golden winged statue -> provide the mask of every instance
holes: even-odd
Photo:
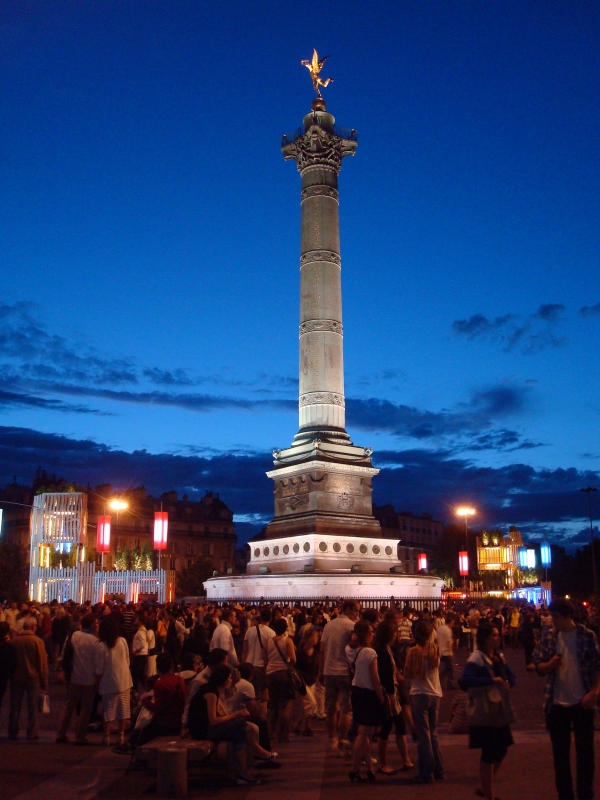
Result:
[[[313,82],[313,86],[318,96],[322,98],[322,96],[319,86],[326,87],[334,80],[331,77],[324,80],[319,76],[325,62],[329,56],[326,56],[320,61],[316,50],[314,48],[311,62],[307,60],[302,60],[301,64],[307,67],[311,76]]]

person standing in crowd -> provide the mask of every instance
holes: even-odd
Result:
[[[11,645],[11,630],[9,622],[5,621],[0,623],[0,710],[1,710],[3,698],[8,686],[10,678],[16,667],[16,653],[14,649]]]
[[[117,621],[111,616],[103,618],[100,624],[99,633],[100,643],[96,651],[96,659],[95,670],[99,682],[98,690],[102,698],[104,735],[102,743],[106,746],[110,745],[110,733],[111,723],[117,721],[118,725],[119,745],[123,745],[125,741],[124,735],[126,722],[130,719],[130,696],[133,683],[130,670],[129,648],[126,639],[120,636]]]
[[[533,660],[539,674],[547,676],[544,706],[552,747],[557,792],[560,800],[574,800],[575,796],[572,781],[570,758],[571,730],[574,734],[576,757],[576,783],[578,800],[591,800],[594,796],[594,710],[597,705],[600,692],[600,649],[595,634],[590,630],[574,621],[575,609],[567,599],[554,599],[549,606],[553,627],[545,631],[534,651]]]
[[[58,668],[58,660],[70,630],[70,620],[63,606],[59,606],[56,610],[56,613],[52,621],[51,630],[51,636],[52,650],[51,657],[52,668],[55,672]]]
[[[320,632],[311,627],[301,636],[296,652],[297,656],[296,668],[304,680],[306,688],[306,695],[296,697],[295,701],[299,718],[294,727],[294,733],[308,737],[314,736],[311,726],[311,719],[316,716],[317,709],[316,705],[315,686],[319,665],[319,648]]]
[[[378,739],[379,773],[392,775],[397,773],[387,762],[387,748],[389,736],[394,727],[395,733],[396,745],[402,761],[402,771],[406,771],[413,767],[409,758],[406,737],[406,726],[399,699],[398,688],[398,679],[402,677],[396,663],[392,649],[397,635],[397,628],[394,622],[385,620],[378,627],[374,642],[374,647],[377,654],[377,667],[382,688],[384,692],[384,720],[381,726]]]
[[[10,689],[9,739],[14,740],[18,738],[20,716],[23,697],[27,696],[28,719],[27,734],[27,740],[33,741],[38,739],[38,703],[41,694],[47,690],[48,684],[48,661],[45,647],[41,639],[35,635],[37,626],[36,617],[30,616],[24,619],[21,631],[16,634],[10,645],[14,650],[14,670],[11,675]]]
[[[145,622],[145,616],[139,615],[136,619],[135,625],[136,629],[132,644],[132,661],[131,670],[134,690],[137,691],[143,683],[147,673],[149,651],[148,634]]]
[[[136,617],[134,603],[129,603],[126,607],[121,616],[121,632],[129,647],[131,647],[136,630]]]
[[[210,649],[220,648],[226,650],[228,654],[228,664],[232,667],[237,667],[239,663],[235,648],[232,632],[235,619],[235,612],[231,609],[225,608],[221,614],[221,622],[215,630],[210,643]]]
[[[477,629],[481,616],[480,612],[475,605],[472,605],[469,610],[468,614],[469,634],[469,649],[472,653],[476,648],[476,637]]]
[[[423,620],[418,620],[413,626],[413,633],[415,644],[408,652],[405,667],[405,676],[411,680],[411,703],[413,722],[418,744],[418,761],[419,773],[413,778],[413,782],[422,784],[431,783],[434,779],[443,780],[444,772],[438,740],[437,727],[440,700],[442,696],[439,674],[440,655],[438,646],[432,639],[433,630],[431,625]]]
[[[513,740],[510,725],[512,718],[508,696],[508,689],[517,683],[514,674],[499,651],[500,635],[496,627],[486,622],[479,625],[477,633],[477,649],[470,655],[459,683],[461,690],[469,692],[469,714],[472,721],[469,725],[469,748],[474,749],[481,749],[480,776],[482,788],[476,792],[488,800],[495,800],[494,789],[494,780]]]
[[[510,608],[509,607],[508,618],[509,640],[512,648],[515,649],[518,647],[518,638],[520,622],[521,620],[519,610],[516,606],[514,606]]]
[[[524,649],[525,661],[526,667],[528,671],[534,671],[535,667],[533,660],[533,652],[535,648],[535,628],[534,626],[535,614],[530,611],[526,611],[518,632],[518,638]]]
[[[4,614],[5,618],[4,621],[8,623],[10,627],[11,631],[16,631],[16,624],[19,613],[18,604],[16,601],[11,601],[8,608],[5,609]]]
[[[325,699],[326,721],[331,751],[342,758],[350,748],[347,738],[350,723],[350,690],[351,684],[350,669],[345,650],[355,626],[359,613],[358,603],[353,600],[346,600],[343,604],[341,614],[325,626],[321,640],[319,668],[319,677],[325,688]]]
[[[254,669],[252,681],[255,691],[256,702],[264,709],[266,709],[266,665],[264,659],[264,647],[267,639],[275,637],[275,633],[269,626],[271,619],[271,611],[267,608],[262,608],[255,618],[255,624],[247,629],[244,639],[242,651],[242,662],[252,664]]]
[[[352,769],[349,773],[350,782],[364,782],[365,778],[360,774],[360,765],[363,759],[367,767],[367,780],[371,782],[375,780],[371,750],[371,740],[375,729],[384,723],[383,708],[384,697],[377,666],[377,653],[371,646],[373,639],[373,626],[368,620],[362,619],[356,623],[353,633],[353,643],[346,646],[345,653],[353,674],[351,692],[352,709],[354,722],[358,727],[358,734],[355,740],[352,755]]]
[[[287,636],[287,620],[281,616],[272,623],[275,637],[266,639],[264,650],[264,658],[266,665],[266,678],[269,695],[268,706],[268,712],[269,726],[271,739],[275,742],[289,742],[289,716],[291,700],[289,692],[289,667],[296,664],[296,655],[293,640]]]
[[[69,741],[67,735],[73,712],[79,706],[79,713],[76,730],[75,745],[88,745],[86,737],[96,691],[96,674],[95,670],[96,660],[98,621],[92,614],[88,614],[82,618],[82,630],[73,632],[68,647],[72,648],[70,670],[66,662],[67,658],[63,658],[63,670],[68,676],[67,700],[62,713],[56,737],[57,743],[65,743]]]
[[[453,644],[454,635],[452,629],[448,623],[444,620],[437,628],[435,632],[440,653],[440,666],[439,671],[440,683],[442,686],[446,680],[446,689],[454,689]]]

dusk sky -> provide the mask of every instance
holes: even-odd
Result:
[[[322,74],[335,78],[323,95],[338,124],[359,130],[357,156],[345,159],[339,178],[347,422],[354,443],[374,447],[374,501],[452,521],[456,504],[467,502],[478,508],[473,527],[517,526],[531,538],[547,537],[572,545],[590,540],[584,486],[600,484],[600,5],[596,2],[425,0],[371,3],[330,0],[316,4],[131,0],[5,0],[0,9],[0,276],[0,483],[31,483],[37,466],[83,484],[143,485],[154,493],[175,489],[197,499],[207,489],[217,491],[237,516],[241,537],[267,522],[272,512],[271,450],[288,446],[297,430],[300,180],[295,164],[283,162],[279,137],[299,126],[315,94],[301,58],[331,54]]]

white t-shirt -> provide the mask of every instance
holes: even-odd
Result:
[[[86,631],[82,630],[74,632],[71,638],[71,642],[73,647],[73,665],[71,679],[71,684],[90,686],[95,685],[96,681],[96,651],[99,645],[98,639],[92,631]]]
[[[345,615],[341,615],[326,625],[323,631],[321,642],[321,648],[324,655],[324,664],[323,675],[328,676],[349,676],[349,666],[345,650],[355,626],[354,622]]]
[[[566,706],[573,706],[580,703],[585,693],[583,682],[580,675],[577,657],[577,628],[570,632],[558,632],[556,636],[556,653],[562,656],[562,662],[555,674],[553,700],[555,704]]]
[[[96,674],[101,677],[98,689],[99,693],[104,696],[125,691],[131,688],[133,683],[129,666],[130,661],[128,644],[124,638],[119,637],[114,647],[109,649],[105,643],[101,643],[94,649]]]
[[[269,627],[261,623],[259,626],[254,626],[246,631],[244,640],[248,645],[247,661],[251,663],[256,667],[264,667],[263,647],[265,646],[268,639],[275,637],[275,632]],[[260,627],[260,640],[258,633]]]
[[[229,713],[246,708],[246,703],[251,700],[254,700],[256,696],[254,687],[250,682],[242,678],[235,684],[232,696],[226,700],[225,705]]]
[[[377,658],[377,654],[374,649],[367,647],[353,649],[349,645],[345,647],[345,652],[348,664],[354,665],[354,673],[352,685],[361,688],[374,690],[370,672],[370,664]]]
[[[436,633],[437,643],[439,647],[441,656],[452,656],[453,654],[452,646],[454,637],[451,628],[444,623],[437,628]]]

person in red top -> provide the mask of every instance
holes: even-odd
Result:
[[[173,674],[174,663],[171,655],[167,652],[158,655],[156,664],[159,677],[156,681],[153,688],[153,695],[142,700],[144,706],[150,710],[153,714],[152,720],[139,731],[134,730],[128,742],[123,745],[112,750],[121,754],[130,754],[134,748],[160,736],[179,736],[182,724],[182,717],[185,705],[185,683],[180,676]],[[133,735],[139,733],[139,737]]]

